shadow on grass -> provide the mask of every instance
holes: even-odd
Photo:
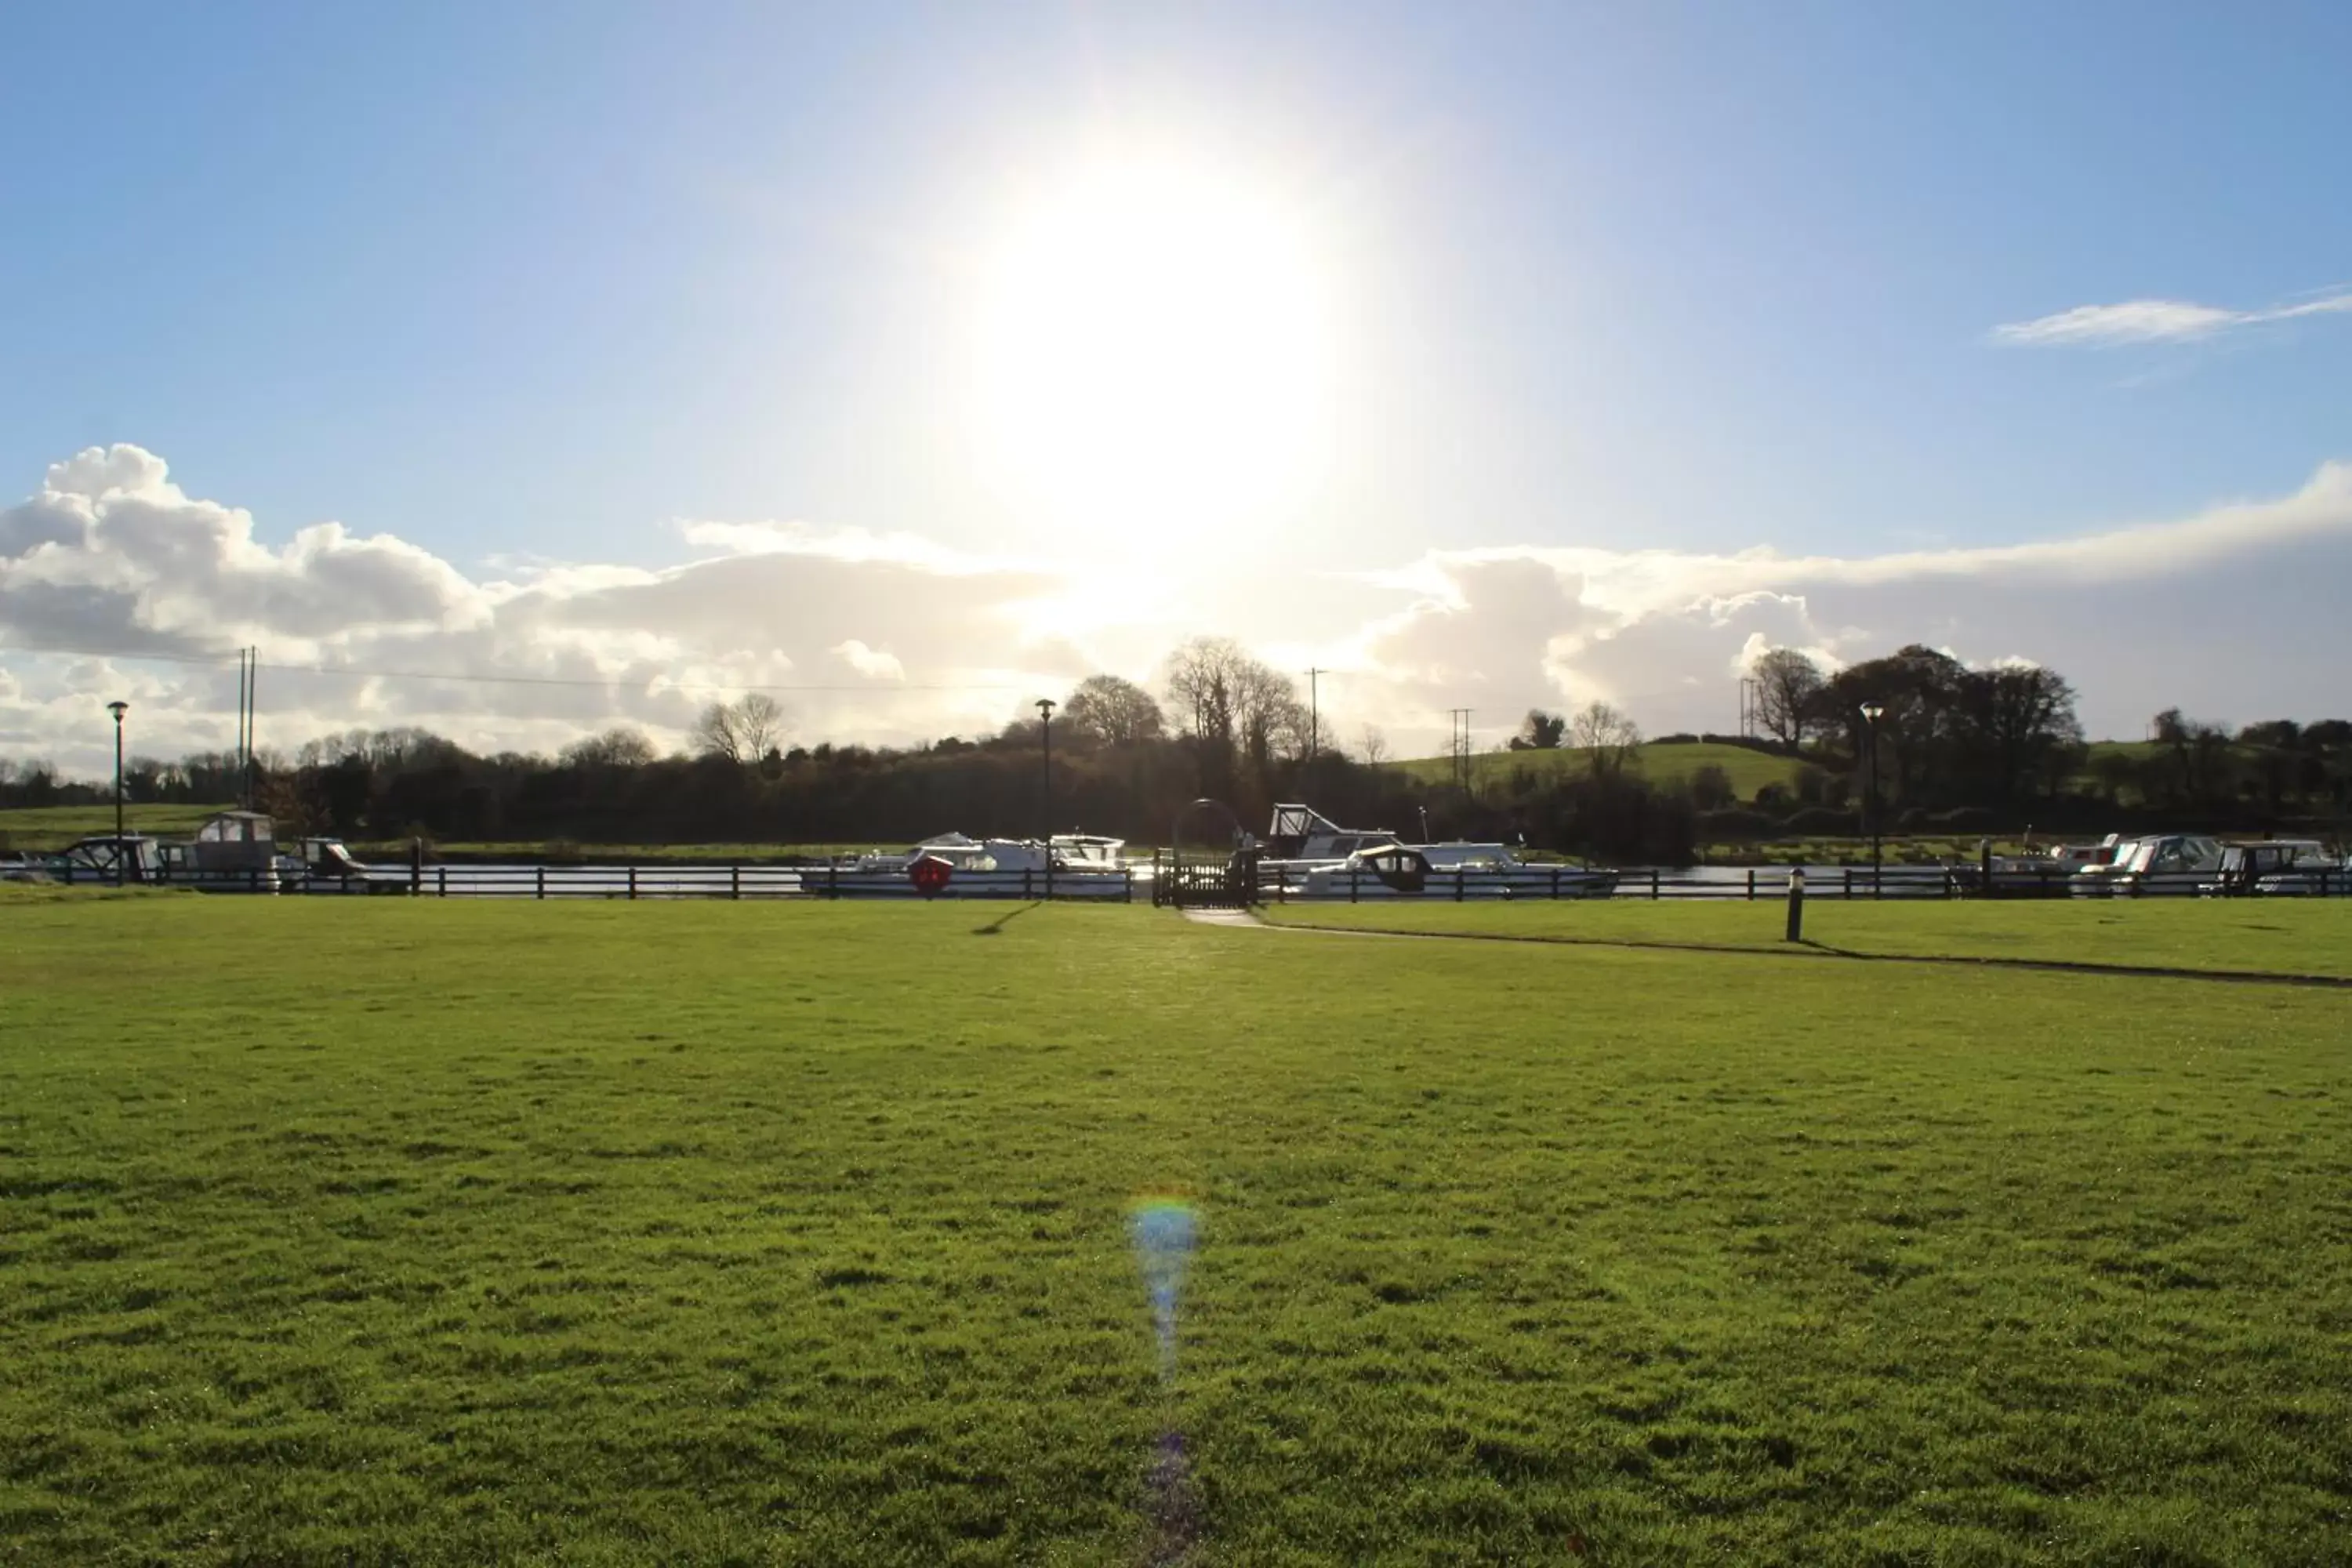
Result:
[[[1030,902],[1008,910],[994,921],[973,929],[970,934],[977,936],[992,936],[1000,933],[1006,925],[1018,917],[1038,907],[1037,902]]]
[[[2156,964],[2142,965],[2008,956],[1876,952],[1838,948],[1808,938],[1769,946],[1476,931],[1385,931],[1366,928],[1323,926],[1292,921],[1259,924],[1261,929],[1330,935],[1379,937],[1403,940],[1461,941],[1722,953],[1768,957],[1834,959],[1858,962],[2016,969],[2065,973],[2179,979],[2352,990],[2352,977],[2264,971],[2214,970]]]

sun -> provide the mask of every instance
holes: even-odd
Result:
[[[977,342],[974,425],[982,462],[1015,510],[1058,536],[1136,547],[1199,537],[1231,544],[1247,529],[1275,524],[1311,487],[1322,459],[1329,375],[1327,333],[1329,300],[1300,216],[1246,184],[1163,163],[1127,161],[1090,164],[1037,198],[1011,224],[987,266]]]

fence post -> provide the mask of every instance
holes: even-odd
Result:
[[[1359,867],[1351,860],[1349,867],[1349,900],[1352,905],[1360,901],[1358,888]]]
[[[1853,895],[1853,868],[1850,864],[1842,868],[1843,882],[1843,897],[1845,901],[1851,901]]]
[[[1133,873],[1131,868],[1122,868],[1121,874],[1122,878],[1123,901],[1129,904],[1133,902],[1132,891]]]
[[[1661,897],[1660,874],[1658,868],[1653,867],[1650,872],[1650,894],[1652,901],[1656,901]]]
[[[1746,871],[1746,901],[1755,901],[1757,897],[1757,883],[1755,868],[1751,866]]]
[[[543,900],[546,895],[546,868],[541,865],[535,868],[535,895],[537,899]]]
[[[412,838],[410,891],[412,897],[419,895],[424,856],[422,838]]]
[[[1024,900],[1032,897],[1032,868],[1024,868],[1023,871],[1022,896]]]
[[[447,898],[447,884],[446,867],[436,868],[437,896],[444,899]]]
[[[1559,897],[1560,868],[1556,862],[1551,868],[1549,876],[1550,885],[1550,898],[1556,902]]]
[[[634,902],[637,895],[637,868],[633,864],[627,868],[627,900]]]
[[[741,894],[740,878],[741,868],[740,863],[732,863],[730,867],[730,899],[740,901]]]
[[[1455,902],[1462,902],[1465,899],[1465,887],[1466,868],[1456,866]]]

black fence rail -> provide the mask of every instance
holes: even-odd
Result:
[[[1802,874],[1808,899],[1841,900],[2232,897],[2352,897],[2352,869],[2316,869],[2267,877],[2251,883],[2225,879],[2220,871],[2170,873],[2113,878],[2080,876],[2061,870],[1997,870],[1988,879],[1977,867],[1874,867],[1645,868],[1608,873],[1605,889],[1595,886],[1587,869],[1528,866],[1507,869],[1433,868],[1406,885],[1353,868],[1305,878],[1274,866],[1261,868],[1254,900],[1265,905],[1304,902],[1549,900],[1592,898],[1648,900],[1759,900],[1785,899],[1794,877]]]
[[[2027,869],[1984,872],[1974,866],[1643,868],[1605,872],[1570,866],[1431,868],[1403,884],[1363,868],[1337,867],[1305,874],[1298,866],[1249,865],[1243,859],[1178,860],[1171,857],[1154,867],[1114,871],[953,871],[944,885],[926,889],[899,869],[751,862],[604,865],[467,864],[375,868],[350,876],[252,869],[173,872],[130,881],[209,892],[293,896],[389,896],[526,900],[894,900],[960,899],[1133,902],[1140,892],[1157,905],[1196,906],[1333,902],[1615,900],[1765,900],[1784,899],[1801,869],[1808,899],[1818,900],[2247,897],[2352,897],[2352,868],[2311,868],[2267,875],[2251,883],[2213,871],[2105,877]],[[117,886],[114,870],[67,865],[42,867],[38,874],[59,885]]]
[[[758,862],[697,864],[673,862],[620,865],[456,864],[374,867],[355,875],[300,874],[257,868],[236,870],[173,870],[165,875],[129,876],[134,884],[227,894],[297,896],[392,896],[527,900],[574,900],[971,899],[1133,902],[1138,879],[1131,871],[952,870],[943,885],[928,890],[897,869],[863,870],[837,866],[784,866]],[[60,885],[120,886],[114,871],[68,865],[46,870],[47,879]]]

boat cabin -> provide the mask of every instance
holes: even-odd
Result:
[[[1276,804],[1264,848],[1265,858],[1273,860],[1341,860],[1365,850],[1375,849],[1398,842],[1395,834],[1384,829],[1360,830],[1343,828],[1304,804]]]

